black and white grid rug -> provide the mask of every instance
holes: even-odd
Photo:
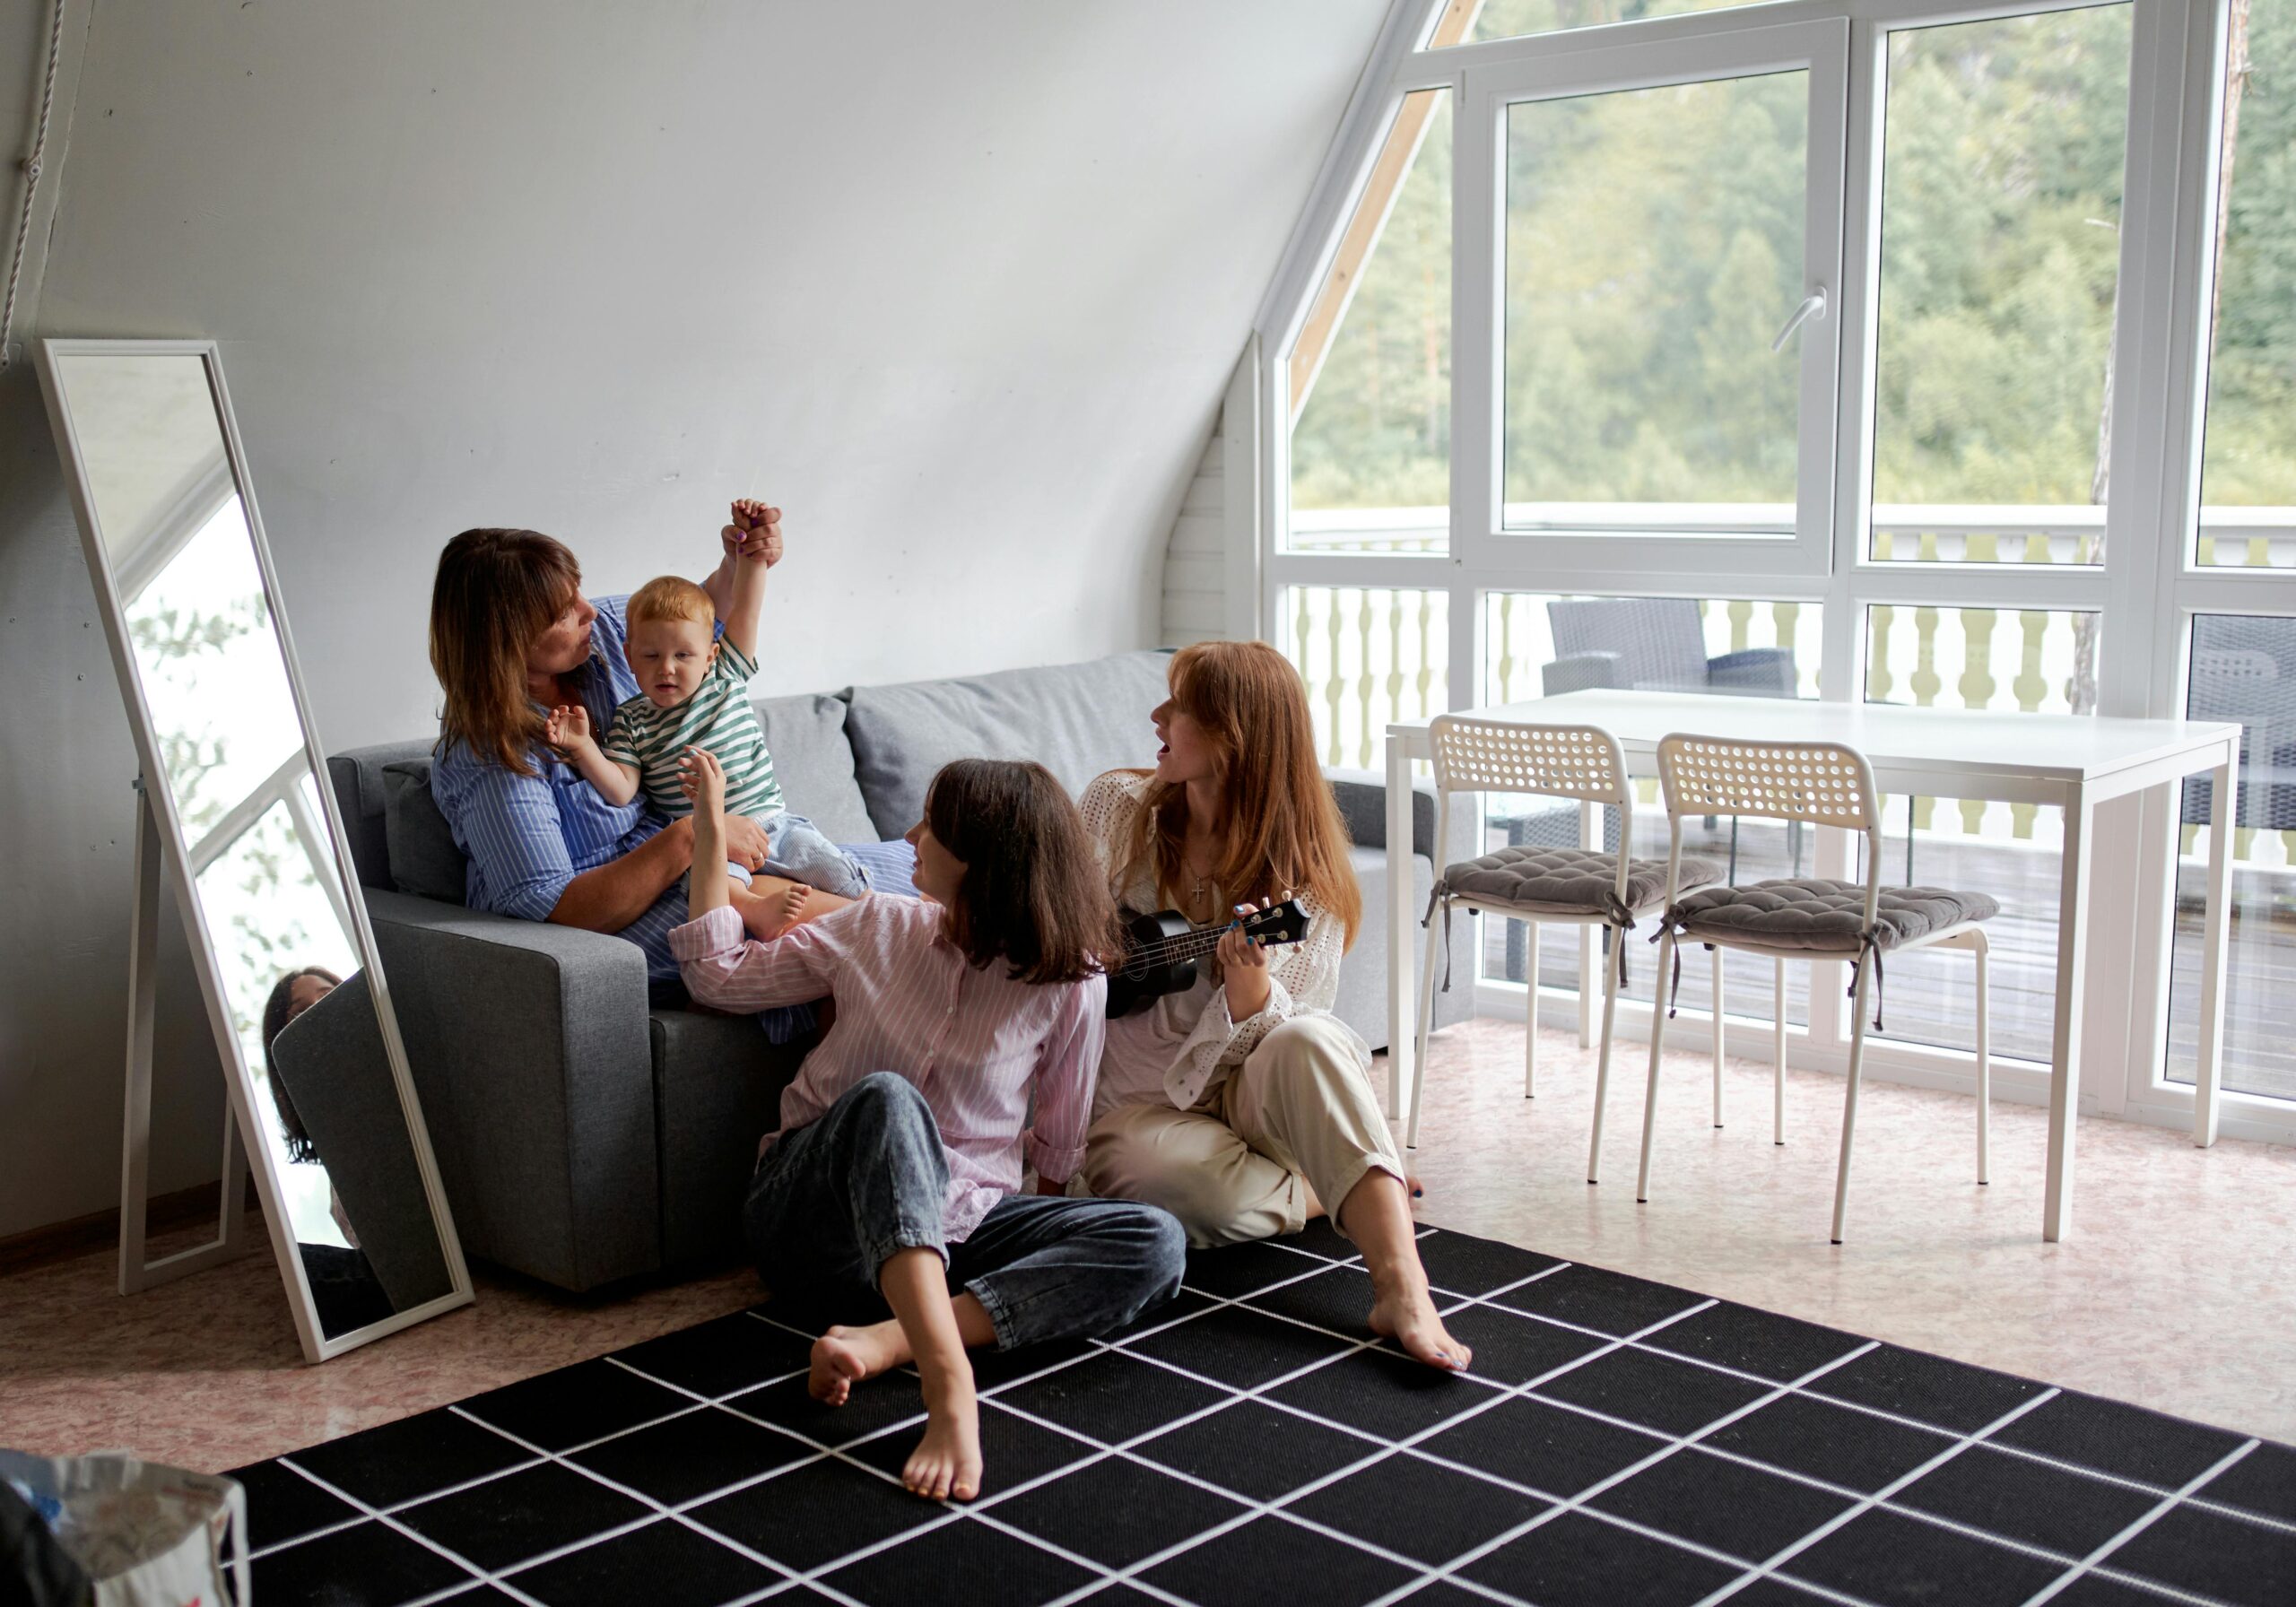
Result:
[[[1452,1331],[1475,1349],[1474,1375],[1445,1378],[1370,1342],[1368,1280],[1345,1242],[1320,1224],[1306,1236],[1194,1255],[1184,1294],[1109,1342],[976,1358],[987,1474],[983,1498],[966,1508],[920,1502],[895,1482],[921,1418],[913,1375],[877,1379],[832,1412],[805,1395],[808,1337],[758,1307],[248,1469],[256,1604],[726,1603],[1250,1603],[1254,1607],[1511,1602],[1546,1607],[1684,1604],[2289,1603],[2296,1601],[2296,1450],[1457,1233],[1428,1231],[1421,1248]]]

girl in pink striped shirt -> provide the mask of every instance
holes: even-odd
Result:
[[[745,1210],[745,1230],[762,1278],[777,1293],[838,1297],[874,1289],[894,1315],[891,1322],[829,1328],[813,1347],[811,1387],[817,1399],[839,1406],[856,1383],[913,1360],[922,1380],[927,1429],[902,1472],[905,1486],[919,1495],[970,1500],[980,1491],[981,1454],[969,1346],[1012,1346],[1108,1332],[1177,1291],[1184,1265],[1185,1235],[1170,1214],[1143,1203],[1065,1198],[1065,1184],[1082,1159],[1104,1035],[1106,986],[1100,965],[1116,940],[1112,900],[1074,803],[1039,764],[960,760],[935,777],[922,821],[910,831],[922,899],[869,896],[767,942],[750,941],[728,900],[723,848],[724,773],[714,755],[691,749],[683,769],[695,807],[691,920],[669,934],[690,993],[706,1005],[744,1012],[832,995],[836,1019],[782,1096],[779,1127],[764,1141]],[[1022,1194],[1024,1160],[1037,1168],[1039,1194]]]

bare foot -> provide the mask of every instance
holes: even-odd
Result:
[[[787,933],[794,924],[787,908],[789,899],[787,893],[771,889],[761,894],[736,887],[729,890],[729,901],[739,915],[748,936],[759,942],[770,942]]]
[[[811,1353],[807,1392],[812,1397],[833,1407],[846,1404],[852,1385],[870,1378],[907,1359],[906,1345],[888,1345],[879,1329],[892,1327],[896,1342],[900,1338],[897,1323],[861,1327],[831,1326],[814,1342]]]
[[[926,1381],[924,1387],[928,1419],[925,1435],[902,1470],[902,1484],[911,1493],[931,1499],[972,1500],[980,1493],[983,1468],[977,1402],[969,1365],[959,1377]]]
[[[1472,1363],[1472,1350],[1449,1335],[1435,1308],[1423,1278],[1408,1286],[1382,1287],[1375,1282],[1375,1302],[1368,1322],[1373,1333],[1393,1340],[1410,1356],[1428,1365],[1448,1370],[1466,1371]]]

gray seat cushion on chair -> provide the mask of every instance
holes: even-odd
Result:
[[[1616,886],[1615,856],[1596,850],[1531,845],[1500,849],[1479,858],[1449,865],[1444,876],[1451,894],[1526,908],[1535,907],[1561,913],[1598,913],[1606,908]],[[1639,911],[1661,902],[1666,894],[1666,865],[1663,860],[1629,859],[1626,899],[1629,908]],[[1679,863],[1679,887],[1694,889],[1722,881],[1723,867],[1700,858],[1685,857]]]
[[[1693,940],[1706,936],[1743,939],[1772,946],[1851,955],[1861,949],[1866,889],[1861,883],[1810,878],[1770,880],[1736,888],[1711,887],[1678,900],[1677,908],[1683,934]],[[1999,911],[1998,902],[1988,895],[1930,887],[1885,887],[1880,890],[1874,943],[1883,950],[1903,946],[1953,925],[1988,919]]]

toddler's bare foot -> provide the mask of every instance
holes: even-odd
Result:
[[[814,890],[802,883],[793,883],[779,899],[781,917],[785,923],[784,931],[808,919],[810,900]]]
[[[812,1348],[807,1391],[812,1397],[833,1407],[846,1404],[852,1385],[874,1377],[909,1359],[906,1344],[901,1342],[898,1324],[890,1323],[861,1327],[831,1326]],[[893,1343],[889,1344],[883,1329],[891,1328]]]
[[[1395,1341],[1408,1355],[1431,1367],[1465,1372],[1472,1361],[1472,1350],[1449,1335],[1436,1310],[1423,1277],[1406,1284],[1384,1285],[1375,1281],[1375,1300],[1368,1323],[1374,1333]]]
[[[980,1493],[983,1468],[977,1401],[969,1365],[958,1376],[924,1384],[928,1422],[923,1438],[902,1469],[903,1488],[926,1498],[971,1501]]]
[[[798,923],[803,907],[802,895],[808,890],[802,884],[787,883],[786,891],[773,887],[763,892],[735,888],[729,893],[730,899],[740,915],[747,935],[759,942],[770,942],[782,935]]]

